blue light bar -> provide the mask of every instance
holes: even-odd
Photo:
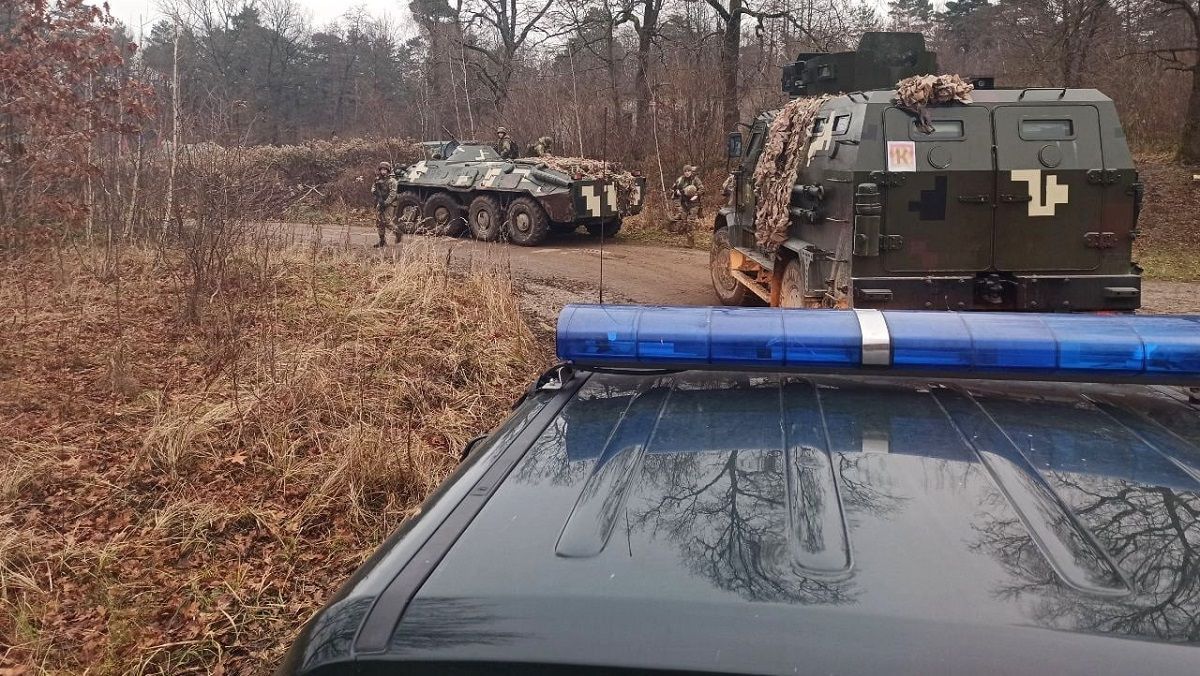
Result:
[[[560,314],[557,331],[558,358],[582,367],[614,367],[652,369],[758,369],[815,372],[863,371],[965,378],[1018,378],[1075,381],[1138,382],[1200,386],[1200,316],[1160,316],[1005,313],[971,313],[858,310],[792,310],[761,308],[660,307],[606,305],[568,305]]]

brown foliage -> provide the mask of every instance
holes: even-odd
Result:
[[[187,264],[177,254],[127,250],[119,278],[97,276],[96,253],[26,256],[2,269],[0,314],[10,318],[0,365],[0,557],[0,667],[25,665],[52,673],[268,673],[297,628],[455,465],[464,442],[500,419],[541,362],[508,280],[490,272],[452,273],[431,256],[413,250],[398,261],[374,263],[325,249],[238,250],[202,324],[181,322],[188,298],[174,281]]]
[[[829,96],[796,99],[787,104],[771,122],[767,139],[754,173],[754,178],[757,202],[755,215],[756,239],[759,245],[773,251],[786,240],[791,218],[789,210],[793,188],[801,167],[806,161],[814,119],[820,107]]]
[[[905,78],[896,84],[897,93],[895,98],[898,107],[905,109],[917,116],[922,129],[928,132],[934,131],[925,109],[932,105],[944,105],[953,103],[968,104],[972,103],[971,93],[974,87],[959,76],[952,75],[924,75]]]
[[[86,214],[89,207],[87,180],[98,172],[93,143],[105,135],[132,135],[152,112],[151,90],[121,73],[126,49],[132,53],[133,45],[117,45],[112,37],[113,20],[107,12],[81,0],[16,0],[0,11],[0,148],[0,227],[7,231],[15,225],[32,223],[48,217],[78,223]]]

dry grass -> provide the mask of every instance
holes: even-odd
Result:
[[[462,444],[500,419],[544,359],[519,312],[510,281],[485,269],[459,275],[419,250],[388,261],[309,247],[239,258],[196,325],[183,320],[187,304],[178,261],[160,252],[126,250],[117,276],[97,276],[96,252],[32,255],[0,269],[0,340],[16,349],[0,366],[0,477],[0,669],[24,666],[29,673],[266,673],[306,618],[453,467]]]
[[[671,219],[677,216],[661,206],[661,201],[656,199],[653,203],[647,205],[641,214],[625,219],[623,227],[618,237],[623,242],[682,248],[688,248],[686,234],[671,232],[668,227],[671,223]],[[691,248],[707,251],[711,247],[713,218],[719,205],[711,208],[706,204],[703,217],[699,219],[695,229]]]
[[[1139,224],[1142,234],[1135,244],[1135,257],[1144,268],[1147,277],[1177,281],[1200,281],[1200,183],[1192,179],[1193,174],[1200,174],[1200,167],[1182,165],[1174,161],[1169,154],[1140,154],[1136,159],[1141,180],[1147,188]]]

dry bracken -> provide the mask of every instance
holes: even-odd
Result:
[[[99,254],[85,248],[53,265],[50,255],[31,254],[5,267],[0,299],[7,341],[20,357],[0,363],[0,419],[11,421],[0,433],[0,604],[0,666],[20,665],[35,673],[266,673],[303,621],[455,465],[464,442],[499,421],[544,359],[520,313],[510,280],[491,270],[451,271],[443,259],[410,244],[403,255],[382,259],[308,246],[269,252],[236,252],[198,323],[186,319],[181,259],[168,251],[131,249],[122,252],[120,279],[97,276]]]

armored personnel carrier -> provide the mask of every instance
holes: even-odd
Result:
[[[993,89],[989,80],[976,81],[971,103],[929,106],[923,119],[897,104],[894,83],[908,76],[936,72],[936,60],[918,33],[867,33],[855,53],[805,54],[784,70],[783,89],[794,97],[832,96],[819,107],[792,191],[786,240],[775,249],[756,245],[756,191],[753,176],[776,111],[759,115],[745,136],[737,132],[729,137],[729,154],[735,161],[735,197],[715,217],[711,267],[714,288],[723,304],[738,304],[756,297],[773,306],[1054,311],[1133,311],[1140,306],[1140,268],[1130,259],[1142,189],[1112,100],[1096,90],[1056,88]]]
[[[572,231],[582,225],[593,235],[613,236],[620,230],[623,217],[641,212],[645,192],[645,177],[636,176],[619,186],[616,179],[590,177],[581,173],[572,175],[555,168],[540,158],[504,160],[490,146],[449,141],[425,143],[427,159],[396,170],[400,193],[396,213],[402,230],[458,236],[468,229],[476,239],[489,242],[505,238],[519,245],[532,246],[542,243],[551,231]]]

